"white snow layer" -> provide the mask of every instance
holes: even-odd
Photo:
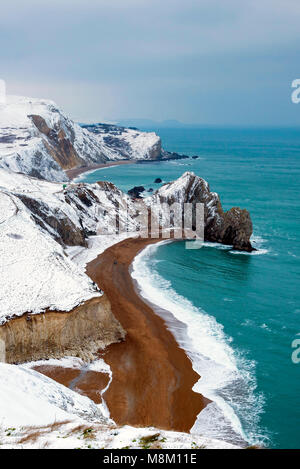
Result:
[[[106,422],[98,407],[88,398],[68,389],[64,386],[41,374],[35,371],[19,366],[0,363],[0,425],[5,427],[10,426],[32,426],[53,424],[55,422],[73,419],[77,416],[91,421]]]
[[[136,428],[128,426],[118,427],[112,422],[103,417],[100,408],[89,399],[76,393],[33,370],[20,366],[4,364],[0,363],[0,437],[2,449],[13,448],[34,448],[65,449],[80,448],[84,449],[93,448],[98,449],[102,448],[113,449],[128,447],[140,449],[145,447],[146,442],[142,438],[152,436],[156,444],[163,449],[174,448],[211,449],[215,448],[236,449],[233,445],[218,440],[206,438],[201,435],[193,435],[176,432],[158,430],[152,427],[144,428]]]
[[[15,315],[19,316],[25,313],[39,313],[47,309],[65,311],[69,311],[81,303],[99,295],[92,282],[86,275],[83,270],[76,266],[65,254],[62,246],[55,241],[36,224],[27,210],[19,199],[11,194],[0,191],[0,255],[1,259],[0,270],[0,324],[4,323],[7,319]]]
[[[160,152],[160,139],[156,134],[124,129],[121,137],[113,135],[116,145],[107,145],[104,140],[105,136],[110,136],[110,133],[94,134],[74,123],[54,102],[47,100],[14,96],[7,96],[6,104],[0,104],[0,167],[14,171],[42,178],[51,181],[64,181],[68,179],[65,173],[58,163],[53,158],[51,148],[55,146],[62,137],[61,131],[79,159],[76,166],[90,165],[107,161],[127,158],[136,159],[149,159],[152,155]],[[52,133],[47,136],[37,128],[32,119],[32,115],[39,116],[43,119]]]
[[[161,140],[159,136],[153,132],[144,132],[137,130],[124,128],[118,133],[113,134],[115,145],[111,146],[107,145],[105,141],[108,134],[102,132],[94,135],[96,139],[102,144],[105,149],[106,154],[110,160],[120,160],[125,158],[137,160],[142,159],[154,159],[152,158],[161,152]]]
[[[69,311],[81,303],[101,294],[85,273],[85,265],[108,247],[131,235],[127,232],[120,236],[114,234],[114,226],[115,203],[120,203],[119,215],[121,220],[127,220],[127,205],[131,203],[130,198],[110,184],[95,185],[71,184],[64,191],[61,184],[44,181],[0,169],[0,325],[14,316],[19,316],[25,313],[39,313],[47,309],[63,311]],[[67,220],[74,230],[98,233],[88,241],[88,249],[78,246],[65,248],[56,241],[60,236],[53,223],[53,219],[59,222]],[[30,210],[23,204],[24,196],[39,208],[34,207]],[[80,198],[81,194],[88,199],[88,207]],[[79,255],[78,262],[73,262],[71,257]],[[45,214],[42,220],[38,210],[43,210]],[[46,223],[51,218],[51,225]],[[134,231],[134,220],[131,225]]]
[[[144,206],[175,195],[177,200],[182,202],[188,186],[207,183],[192,173],[186,173],[171,185],[162,187],[156,194],[141,201],[134,201],[110,183],[104,182],[97,184],[69,184],[64,190],[61,184],[48,182],[2,169],[0,171],[0,325],[14,316],[20,316],[25,313],[37,314],[47,309],[63,311],[68,311],[101,293],[85,273],[85,265],[95,258],[107,248],[127,238],[136,236],[140,221],[136,214]],[[61,236],[61,225],[67,234],[73,234],[75,246],[60,244]],[[121,225],[126,226],[126,231],[116,236],[116,212]],[[84,232],[88,234],[87,247],[79,246]]]

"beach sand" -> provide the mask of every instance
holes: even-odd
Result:
[[[159,428],[181,431],[189,431],[193,425],[200,411],[206,406],[209,401],[199,394],[192,391],[192,387],[198,381],[199,376],[192,368],[192,364],[184,350],[179,347],[172,334],[167,328],[163,319],[156,314],[153,308],[142,299],[130,274],[130,267],[135,256],[149,243],[157,242],[157,240],[129,239],[111,247],[88,265],[87,270],[88,275],[105,291],[111,303],[113,313],[127,332],[126,340],[122,343],[112,345],[107,348],[103,356],[106,362],[110,365],[113,376],[112,382],[104,397],[113,419],[119,424],[128,424],[138,426],[155,426]]]
[[[98,164],[82,167],[72,169],[64,171],[70,180],[73,180],[77,178],[82,174],[88,172],[103,168],[107,168],[113,166],[119,165],[134,164],[136,163],[136,160],[122,160],[118,161],[112,161],[105,163]]]
[[[192,428],[200,411],[210,402],[201,395],[192,391],[193,385],[199,380],[199,375],[193,370],[191,362],[184,350],[179,347],[174,337],[167,327],[164,321],[155,311],[155,307],[148,303],[139,295],[136,283],[132,278],[130,272],[131,265],[136,255],[149,244],[159,240],[139,239],[128,239],[109,248],[87,266],[87,273],[105,292],[111,303],[112,311],[127,333],[125,342],[111,345],[99,354],[112,369],[112,382],[103,397],[109,409],[111,417],[117,424],[145,427],[152,426],[163,429],[187,432]],[[81,373],[77,370],[46,366],[36,368],[36,370],[93,399],[97,404],[101,402],[101,392],[107,385],[110,378],[107,374],[93,372]],[[170,316],[170,312],[164,311],[164,317]]]

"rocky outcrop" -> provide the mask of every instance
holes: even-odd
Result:
[[[250,239],[253,231],[253,227],[251,218],[249,212],[245,209],[240,209],[239,207],[235,207],[222,214],[222,223],[220,232],[219,236],[223,244],[227,244],[232,245],[235,250],[247,251],[250,252],[254,250],[251,244]]]
[[[41,314],[32,315],[27,314],[11,320],[0,327],[0,360],[9,363],[20,363],[42,359],[57,358],[67,355],[80,357],[87,361],[92,360],[99,349],[102,349],[111,344],[124,340],[125,332],[112,313],[110,303],[105,295],[101,297],[92,299],[68,312],[47,311]]]
[[[142,193],[146,190],[145,189],[143,186],[136,186],[128,191],[128,195],[132,197],[133,198],[140,198]]]
[[[233,249],[250,252],[254,249],[251,244],[250,240],[253,230],[251,218],[248,211],[235,207],[226,212],[223,211],[219,196],[216,192],[211,192],[208,183],[203,179],[191,172],[187,172],[178,180],[167,184],[161,187],[153,197],[161,203],[166,203],[170,205],[176,202],[181,204],[188,203],[194,204],[199,203],[204,204],[204,220],[205,224],[204,231],[205,240],[234,246]]]
[[[44,118],[38,115],[29,115],[29,116],[36,127],[48,140],[44,140],[44,144],[53,158],[63,170],[71,169],[75,167],[82,166],[85,162],[75,150],[74,145],[75,136],[74,131],[70,128],[70,135],[68,139],[63,128],[50,129]]]

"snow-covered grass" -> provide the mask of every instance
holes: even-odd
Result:
[[[222,441],[206,438],[203,436],[160,430],[154,427],[138,428],[128,426],[120,427],[113,425],[103,425],[91,424],[79,419],[74,421],[57,422],[52,425],[36,427],[6,427],[0,428],[0,449],[163,449],[191,449],[195,450],[214,449],[239,449],[238,447]]]
[[[25,313],[39,313],[47,309],[63,311],[69,311],[83,302],[102,294],[85,273],[85,265],[108,247],[130,235],[126,233],[120,236],[113,235],[110,228],[115,221],[112,216],[117,200],[120,204],[120,214],[125,220],[127,216],[126,203],[131,200],[118,189],[104,186],[93,185],[84,192],[84,196],[90,197],[87,207],[80,199],[81,185],[69,185],[65,192],[60,184],[46,182],[0,169],[0,254],[1,258],[0,271],[0,325],[13,316],[19,316]],[[78,234],[85,230],[91,232],[102,232],[99,236],[91,237],[86,248],[78,246],[68,248],[56,241],[61,237],[54,224],[50,220],[66,221],[66,231],[77,230]],[[24,196],[31,201],[32,208],[30,209],[22,203]],[[78,262],[71,261],[73,256],[78,257]],[[42,220],[40,210],[44,213]],[[122,202],[125,208],[122,213]],[[90,188],[94,195],[90,196]]]
[[[39,313],[47,309],[69,311],[83,302],[100,295],[91,281],[79,267],[66,256],[62,246],[40,228],[34,221],[31,215],[18,198],[11,194],[0,192],[0,255],[1,259],[0,270],[0,283],[1,287],[0,304],[0,324],[13,316],[19,316],[25,313]]]

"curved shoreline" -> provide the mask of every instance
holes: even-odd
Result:
[[[128,424],[138,426],[155,426],[159,428],[187,432],[193,427],[198,415],[210,401],[191,389],[200,377],[192,368],[192,364],[185,351],[180,348],[173,335],[168,329],[166,323],[155,311],[154,306],[146,302],[138,293],[135,282],[130,273],[131,265],[136,255],[148,245],[160,241],[145,239],[128,239],[109,248],[87,266],[87,273],[106,293],[111,303],[113,314],[120,322],[127,333],[126,339],[123,343],[110,345],[104,353],[105,362],[111,367],[113,380],[104,397],[112,418],[120,425]]]
[[[83,167],[79,167],[67,170],[64,171],[71,182],[74,182],[79,176],[82,177],[84,173],[85,174],[92,173],[98,170],[99,169],[108,168],[114,166],[124,165],[129,164],[135,164],[137,160],[116,160],[114,161],[109,161],[105,163],[101,163]]]

